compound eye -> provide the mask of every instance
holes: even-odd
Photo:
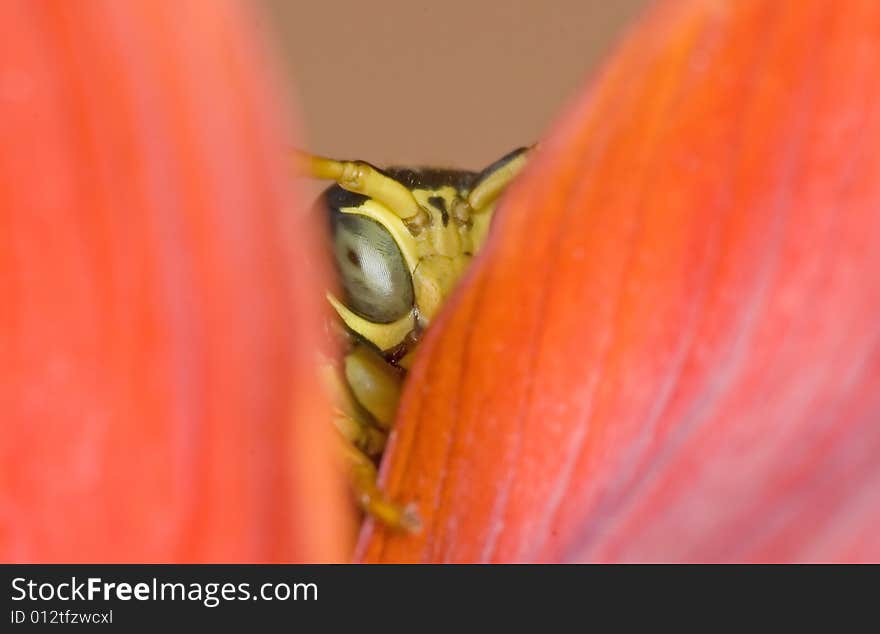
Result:
[[[414,297],[411,275],[398,246],[389,232],[381,224],[367,217],[351,214],[333,213],[333,239],[334,255],[345,295],[344,302],[350,310],[375,323],[390,323],[396,321],[413,309]]]

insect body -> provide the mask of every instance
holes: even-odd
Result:
[[[333,254],[339,282],[337,293],[328,293],[328,299],[340,320],[338,330],[346,344],[341,368],[332,362],[324,363],[324,373],[334,395],[336,409],[335,422],[347,442],[342,445],[352,472],[351,482],[359,504],[368,513],[391,526],[417,531],[419,524],[417,511],[388,500],[376,486],[376,465],[395,415],[403,378],[412,361],[417,342],[486,238],[496,199],[525,164],[527,151],[524,147],[511,153],[479,173],[453,170],[419,169],[378,169],[366,163],[299,156],[300,163],[311,176],[337,181],[322,196],[321,203],[329,220]]]

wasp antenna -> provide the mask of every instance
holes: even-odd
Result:
[[[485,171],[469,194],[467,200],[468,205],[472,211],[477,212],[485,209],[495,201],[516,176],[520,173],[527,163],[529,154],[535,146],[528,148],[521,148],[504,157]]]
[[[431,217],[420,205],[409,189],[399,182],[368,163],[361,161],[340,161],[293,150],[294,169],[298,172],[309,175],[315,178],[334,181],[346,190],[365,195],[383,204],[399,217],[415,228],[422,228]]]

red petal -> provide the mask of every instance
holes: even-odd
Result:
[[[398,434],[383,473],[391,496],[417,502],[427,529],[415,538],[368,526],[361,547],[366,561],[880,560],[880,175],[880,4],[869,0],[851,2],[750,0],[662,2],[624,44],[594,87],[562,121],[500,211],[492,242],[455,299],[427,337],[405,394]]]
[[[279,116],[279,102],[246,14],[226,2],[99,2],[5,2],[0,5],[0,185],[0,399],[4,430],[0,438],[0,558],[5,561],[270,561],[343,558],[342,498],[330,456],[326,405],[317,395],[313,355],[321,285],[305,267],[313,233],[293,204],[283,151],[290,141]]]

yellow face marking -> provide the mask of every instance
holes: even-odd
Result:
[[[424,208],[428,209],[431,216],[431,223],[424,233],[426,238],[422,244],[423,249],[421,253],[423,257],[438,255],[453,258],[470,251],[470,243],[467,228],[458,225],[450,219],[447,211],[447,223],[443,223],[443,213],[432,204],[430,199],[439,197],[448,211],[459,197],[454,187],[448,186],[437,189],[413,189],[413,195]]]

